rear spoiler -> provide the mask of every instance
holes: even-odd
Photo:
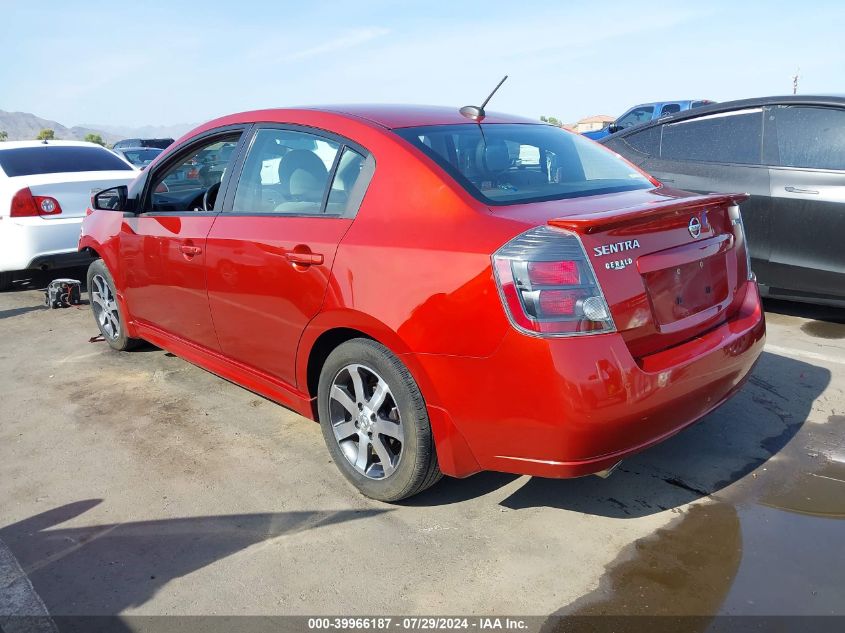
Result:
[[[678,214],[709,205],[738,205],[751,197],[746,193],[714,194],[698,195],[638,205],[627,208],[596,213],[576,214],[550,220],[548,224],[555,227],[573,230],[580,233],[585,234],[654,219],[662,216]]]

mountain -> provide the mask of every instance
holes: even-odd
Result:
[[[188,131],[196,126],[196,124],[156,125],[148,125],[136,127],[93,124],[85,124],[77,126],[68,127],[58,122],[41,118],[33,114],[24,112],[9,112],[0,110],[0,130],[7,132],[8,140],[34,140],[42,129],[54,129],[56,139],[73,140],[83,140],[88,133],[99,134],[106,143],[110,145],[121,139],[130,138],[178,138]]]
[[[7,112],[0,109],[0,129],[7,132],[8,140],[34,140],[42,129],[53,129],[55,133],[55,138],[67,140],[83,140],[88,133],[100,134],[105,142],[111,144],[122,138],[116,135],[108,133],[100,129],[84,126],[67,127],[58,122],[41,118],[31,113],[19,112]]]
[[[186,124],[160,125],[148,125],[135,127],[100,124],[83,124],[83,127],[88,127],[103,130],[107,133],[112,134],[121,138],[172,138],[177,139],[193,128],[197,127],[198,123]]]

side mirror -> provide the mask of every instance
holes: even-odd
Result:
[[[118,186],[103,190],[95,194],[92,198],[92,208],[99,210],[108,210],[123,211],[127,209],[128,187],[125,185]]]
[[[612,123],[608,126],[607,130],[608,128],[609,133],[613,134],[623,129],[623,127],[615,123]]]

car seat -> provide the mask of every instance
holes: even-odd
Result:
[[[275,212],[288,213],[298,213],[313,212],[318,209],[321,204],[328,178],[328,172],[322,160],[313,151],[297,149],[286,153],[280,162],[278,171],[280,185],[285,201],[275,207]]]

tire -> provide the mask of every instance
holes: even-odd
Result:
[[[89,265],[86,279],[88,292],[93,315],[101,334],[110,347],[118,351],[128,351],[138,346],[143,341],[127,337],[125,325],[126,319],[116,299],[115,284],[111,274],[101,259],[97,259]]]
[[[11,272],[0,272],[0,291],[5,291],[11,289],[14,278],[14,274]]]
[[[397,357],[382,345],[372,340],[360,338],[345,342],[331,352],[321,370],[318,389],[318,412],[323,435],[332,458],[343,475],[364,495],[380,501],[393,502],[415,495],[437,482],[441,477],[425,402],[416,383],[408,370]],[[353,374],[359,375],[357,384]]]

